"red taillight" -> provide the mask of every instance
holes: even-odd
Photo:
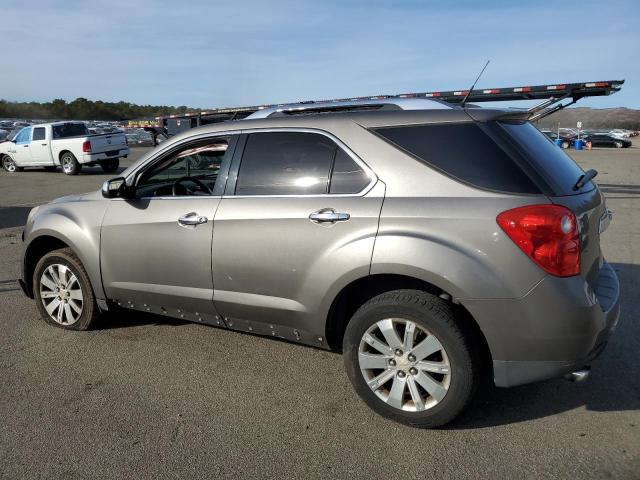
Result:
[[[580,274],[580,242],[576,219],[575,215],[568,208],[556,205],[533,205],[508,210],[499,214],[496,219],[498,224],[518,247],[538,265],[547,272],[555,276],[566,277]]]
[[[90,153],[91,151],[91,144],[88,140],[84,142],[83,141],[82,148],[83,153]]]

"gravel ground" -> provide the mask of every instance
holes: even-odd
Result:
[[[34,303],[22,296],[15,281],[19,267],[19,236],[30,207],[62,195],[96,189],[106,177],[99,169],[86,169],[78,178],[34,170],[16,174],[0,173],[0,441],[0,475],[5,478],[170,478],[209,477],[250,478],[433,478],[640,478],[640,208],[640,148],[624,150],[596,150],[571,153],[585,167],[599,169],[599,182],[616,217],[602,239],[604,252],[619,274],[622,286],[622,318],[609,346],[595,365],[589,382],[574,384],[559,380],[485,393],[455,424],[440,430],[416,430],[377,417],[357,398],[345,376],[340,355],[283,342],[137,313],[109,317],[100,329],[88,332],[66,332],[46,325],[38,316]],[[132,159],[144,150],[133,149]]]

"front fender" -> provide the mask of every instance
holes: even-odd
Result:
[[[100,246],[100,227],[105,208],[105,202],[97,202],[81,201],[68,204],[49,204],[39,207],[37,214],[30,218],[25,229],[25,259],[33,242],[44,237],[53,237],[69,246],[81,261],[90,279],[96,298],[102,300],[106,298],[102,283],[99,264]],[[73,208],[68,207],[73,204]]]

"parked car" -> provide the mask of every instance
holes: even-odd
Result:
[[[10,131],[6,130],[0,130],[0,142],[2,142],[6,141],[8,136],[9,136]]]
[[[615,129],[608,132],[611,135],[617,138],[620,138],[627,139],[632,136],[632,131],[624,129]]]
[[[583,138],[584,142],[591,142],[592,147],[604,147],[627,148],[633,145],[630,140],[616,137],[610,134],[599,133],[601,134],[595,134],[589,135]]]
[[[73,175],[79,173],[83,165],[91,166],[99,164],[105,172],[112,172],[118,169],[119,163],[119,158],[128,156],[129,151],[124,134],[120,133],[97,135],[91,135],[84,123],[80,122],[57,122],[23,128],[11,141],[0,144],[0,158],[4,169],[9,172],[19,171],[25,167],[31,167],[36,166],[53,168],[60,165],[64,174]]]
[[[104,183],[102,191],[62,198],[31,210],[24,232],[24,256],[21,286],[47,323],[69,330],[85,330],[97,324],[101,311],[131,309],[341,351],[348,376],[358,394],[375,412],[411,426],[430,427],[447,424],[468,405],[485,374],[498,386],[507,387],[557,377],[586,378],[590,363],[603,349],[619,317],[619,286],[615,271],[603,258],[599,240],[611,217],[591,171],[585,172],[521,116],[507,110],[449,107],[423,99],[384,100],[304,105],[287,112],[267,108],[244,120],[214,124],[190,130],[167,141],[115,178]],[[395,104],[396,110],[375,110],[386,104]]]

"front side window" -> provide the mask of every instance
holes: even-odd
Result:
[[[136,186],[136,193],[138,197],[203,195],[210,195],[214,192],[219,173],[224,161],[229,161],[230,149],[230,137],[216,137],[216,138],[189,144],[168,155],[151,168],[142,174]]]
[[[330,169],[336,152],[337,145],[324,135],[304,132],[262,132],[249,134],[244,150],[236,184],[235,195],[310,195],[327,193]]]
[[[29,143],[30,139],[31,131],[31,127],[25,127],[19,132],[15,138],[15,142],[18,144],[22,144]]]
[[[45,138],[45,128],[43,127],[36,127],[38,128],[34,128],[32,140],[36,141],[37,140],[44,140]]]

